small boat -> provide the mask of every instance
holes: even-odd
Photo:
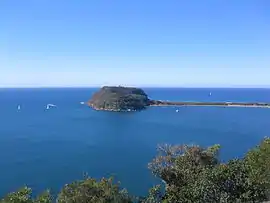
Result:
[[[211,93],[210,91],[209,96],[212,96],[212,92]]]
[[[179,112],[178,108],[176,111],[177,112]]]
[[[20,110],[21,108],[21,106],[19,104],[17,107],[17,110]]]
[[[47,110],[51,108],[52,107],[56,107],[56,105],[52,104],[47,104],[46,108]]]
[[[84,102],[80,102],[81,105],[82,103],[82,105],[86,103]]]

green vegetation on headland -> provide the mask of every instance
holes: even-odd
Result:
[[[145,92],[141,89],[137,88],[124,87],[118,86],[120,87],[110,87],[107,86],[103,87],[97,92],[92,96],[91,100],[88,101],[88,105],[92,107],[97,110],[121,111],[132,111],[141,110],[150,105],[150,101],[147,96]]]
[[[117,86],[108,87],[110,86],[106,86],[101,88],[98,92],[96,92],[88,102],[88,105],[97,110],[118,111],[135,111],[142,110],[149,106],[212,106],[235,107],[266,107],[270,108],[270,103],[257,103],[235,102],[185,102],[150,100],[147,95],[142,89],[138,88],[124,87],[120,86],[116,87]]]
[[[53,198],[48,191],[35,198],[31,197],[31,188],[24,188],[16,192],[9,194],[0,201],[0,203],[50,203],[54,202],[63,203],[130,203],[134,202],[143,203],[235,203],[262,202],[270,199],[270,138],[264,138],[260,144],[250,151],[241,159],[234,159],[222,164],[219,158],[220,145],[215,145],[208,148],[204,148],[197,146],[190,146],[186,145],[178,146],[173,146],[165,145],[159,147],[159,153],[149,165],[150,169],[155,176],[162,179],[165,183],[165,191],[158,185],[150,189],[148,195],[144,197],[137,198],[131,195],[125,190],[121,190],[119,184],[114,183],[112,179],[106,179],[104,178],[99,181],[89,178],[71,183],[64,186],[56,198]]]

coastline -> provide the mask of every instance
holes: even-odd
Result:
[[[270,102],[254,102],[216,101],[178,101],[158,100],[150,99],[147,95],[142,89],[138,88],[131,87],[113,86],[104,86],[98,91],[93,94],[91,99],[86,104],[91,107],[95,110],[108,111],[122,112],[127,111],[138,111],[143,110],[148,107],[155,106],[177,106],[179,107],[184,106],[202,106],[225,107],[239,107],[266,108],[270,108]]]
[[[134,112],[137,110],[128,110],[114,109],[100,108],[95,107],[95,106],[88,102],[87,104],[86,102],[87,106],[88,106],[94,110],[99,111],[104,111],[119,112]]]
[[[240,107],[259,108],[270,108],[270,103],[257,103],[249,102],[251,103],[245,102],[177,102],[163,101],[157,100],[159,101],[153,100],[152,99],[150,106],[176,106],[180,107],[183,106],[206,106],[225,107]]]
[[[270,108],[270,103],[253,103],[233,102],[175,102],[165,101],[155,100],[151,100],[149,107],[171,107],[169,106],[182,107],[194,106],[199,107],[199,106],[210,107],[223,107],[248,108]],[[97,111],[103,111],[122,112],[129,111],[133,112],[137,110],[127,110],[115,109],[97,108],[93,105],[91,103],[87,103],[88,106]]]
[[[190,104],[186,104],[184,105],[150,105],[150,107],[159,107],[157,106],[164,107],[174,106],[177,107],[185,107],[194,106],[198,107],[201,106],[208,107],[206,106],[211,107],[232,107],[239,108],[237,107],[244,108],[270,108],[270,106],[251,106],[235,105],[196,105]]]

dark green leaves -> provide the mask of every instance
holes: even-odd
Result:
[[[133,202],[148,203],[213,203],[237,203],[262,202],[270,198],[270,138],[265,138],[260,145],[249,151],[243,159],[235,159],[225,163],[220,163],[218,155],[220,146],[216,145],[208,148],[204,148],[197,146],[190,146],[186,145],[178,146],[174,146],[166,145],[159,147],[159,155],[148,165],[154,175],[165,181],[165,192],[160,185],[154,187],[149,190],[149,194],[143,198],[131,198],[126,190],[121,190],[119,184],[114,183],[112,178],[106,179],[104,178],[99,181],[92,178],[87,177],[83,180],[74,182],[63,187],[57,198],[57,203],[129,203]],[[7,195],[0,203],[52,203],[53,200],[48,190],[36,198],[32,198],[32,192],[30,188],[25,187],[18,191]]]
[[[267,196],[270,189],[269,185],[270,181],[270,141],[267,137],[261,144],[261,145],[250,151],[244,159],[238,159],[232,160],[227,163],[220,163],[218,157],[220,146],[215,145],[206,149],[198,146],[170,146],[166,145],[159,148],[160,154],[149,164],[149,168],[152,170],[153,174],[160,178],[166,182],[166,191],[161,201],[175,203],[186,203],[190,202],[195,203],[205,202],[222,203],[249,202],[261,202],[267,199]]]
[[[99,182],[94,179],[90,178],[86,178],[85,180],[73,182],[73,183],[64,186],[64,187],[58,196],[58,203],[130,203],[131,201],[128,195],[125,191],[121,191],[118,184],[114,184],[112,178],[108,179],[102,178]]]
[[[52,203],[52,196],[51,196],[49,191],[46,191],[35,199],[32,198],[32,190],[29,188],[27,187],[25,187],[19,190],[19,191],[8,194],[4,199],[0,201],[0,203]]]

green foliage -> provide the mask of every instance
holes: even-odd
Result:
[[[250,168],[245,160],[232,160],[225,164],[219,163],[218,156],[220,147],[219,145],[215,145],[206,149],[196,146],[189,146],[185,145],[181,146],[170,146],[166,145],[159,148],[160,154],[149,164],[149,168],[152,170],[153,174],[160,178],[166,182],[166,190],[162,200],[163,202],[180,203],[189,202],[198,203],[203,202],[224,203],[247,202],[258,202],[266,200],[266,188],[259,182],[254,180],[250,175]],[[269,167],[270,162],[266,163]],[[267,152],[269,157],[270,154]]]
[[[248,164],[247,166],[243,160],[234,159],[236,160],[231,160],[226,164],[220,164],[215,167],[211,170],[207,171],[207,175],[204,177],[209,181],[204,180],[207,184],[205,185],[209,187],[206,191],[205,197],[213,202],[231,203],[238,202],[260,202],[266,199],[265,190],[261,185],[255,182],[250,178],[249,173],[249,169]]]
[[[149,190],[149,192],[148,196],[143,198],[139,199],[139,203],[160,203],[162,200],[163,195],[161,191],[161,187],[162,186],[158,185],[154,187]]]
[[[117,111],[139,110],[143,109],[150,104],[150,99],[149,101],[148,97],[145,92],[141,89],[137,88],[124,87],[118,86],[120,87],[105,87],[101,88],[98,92],[96,92],[88,103],[91,106],[96,109],[110,110]]]
[[[34,199],[30,196],[32,195],[32,191],[30,188],[26,187],[23,188],[19,190],[19,191],[8,194],[5,198],[0,201],[0,203],[52,203],[52,196],[51,196],[49,191],[46,191],[35,199]]]
[[[166,145],[158,147],[160,154],[149,164],[149,168],[152,170],[153,174],[159,177],[163,180],[168,183],[173,183],[181,185],[185,185],[187,183],[191,181],[196,181],[197,177],[201,175],[205,168],[210,168],[219,162],[218,161],[217,157],[219,150],[219,146],[217,145],[212,147],[205,150],[197,146],[190,146],[186,145],[180,146],[173,146]]]
[[[87,177],[83,180],[74,182],[70,184],[65,185],[57,197],[57,203],[129,203],[133,202],[146,203],[200,203],[204,202],[219,203],[235,203],[262,202],[270,198],[270,138],[265,138],[260,144],[253,149],[249,151],[243,159],[235,159],[225,163],[220,163],[219,156],[220,145],[215,145],[208,148],[204,148],[197,146],[190,146],[186,145],[178,146],[172,146],[166,145],[159,147],[159,155],[148,165],[154,175],[165,181],[165,191],[162,191],[162,187],[158,185],[150,189],[148,195],[143,198],[131,198],[126,190],[121,190],[119,184],[115,184],[112,178],[107,179],[102,178],[99,182],[92,178]],[[48,190],[37,197],[33,199],[31,188],[25,187],[18,191],[8,194],[4,199],[0,200],[0,203],[52,203],[53,199]]]
[[[266,137],[265,137],[263,141],[257,146],[248,152],[245,158],[246,164],[249,166],[250,170],[250,175],[253,181],[254,181],[266,188],[266,190],[270,191],[270,138]],[[267,195],[270,197],[270,194]]]
[[[37,197],[36,200],[32,201],[35,203],[52,203],[53,201],[53,199],[51,195],[49,190],[48,190],[44,192]]]
[[[99,182],[92,178],[86,178],[85,180],[73,182],[73,183],[64,186],[64,187],[58,196],[58,203],[130,203],[132,202],[126,191],[120,190],[118,184],[114,184],[112,178],[108,179],[103,178]]]
[[[259,144],[261,145],[257,146],[253,149],[248,152],[245,158],[246,162],[250,165],[252,174],[257,181],[267,183],[270,187],[270,155],[270,138],[266,138]]]

